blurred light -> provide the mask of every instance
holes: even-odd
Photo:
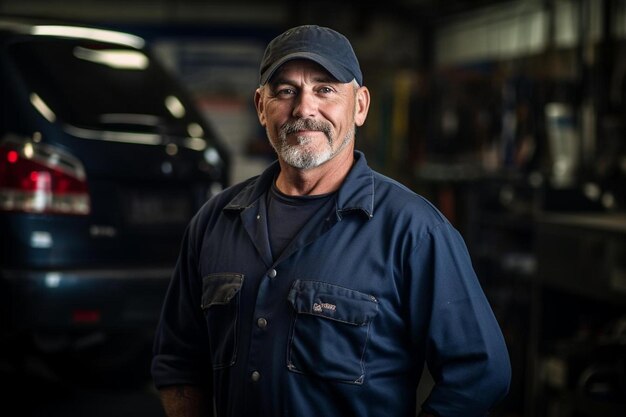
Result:
[[[52,25],[38,25],[31,28],[31,34],[35,35],[52,36],[71,38],[79,38],[99,41],[124,45],[140,49],[144,47],[145,41],[141,38],[137,36],[125,33],[107,30],[79,27]]]
[[[602,194],[602,196],[601,201],[603,206],[607,209],[611,209],[615,207],[616,202],[615,198],[613,194],[609,192]]]
[[[45,171],[33,171],[30,175],[30,179],[33,185],[32,186],[33,189],[31,202],[33,211],[42,212],[50,205],[52,198],[52,178],[49,172]]]
[[[14,151],[9,151],[7,154],[7,161],[10,163],[16,163],[19,157],[19,156],[18,152]]]
[[[157,134],[124,132],[106,131],[79,128],[75,126],[67,125],[64,128],[66,132],[74,136],[85,139],[100,140],[114,142],[131,143],[149,145],[159,145],[163,142],[161,136]]]
[[[46,286],[50,288],[56,288],[60,286],[61,278],[60,274],[55,272],[51,272],[46,274],[44,281]]]
[[[168,143],[165,148],[167,154],[171,156],[173,156],[177,154],[178,152],[178,147],[176,144],[172,143]]]
[[[592,183],[588,183],[584,184],[583,189],[584,194],[587,198],[591,200],[596,201],[600,198],[601,194],[601,190],[598,184]]]
[[[142,70],[147,69],[149,62],[149,60],[147,56],[141,52],[133,50],[112,49],[106,50],[94,50],[81,47],[76,47],[74,50],[74,56],[80,59],[108,66],[117,69]]]
[[[220,163],[221,159],[219,154],[215,148],[208,148],[204,153],[205,160],[210,164],[212,165],[216,165]]]
[[[52,247],[53,242],[51,234],[49,232],[41,231],[35,231],[31,233],[30,243],[32,248],[48,248]],[[45,278],[48,279],[48,277]]]
[[[200,138],[195,137],[191,137],[189,138],[185,138],[184,142],[184,146],[193,150],[199,151],[203,151],[206,147],[207,145],[205,140]]]
[[[91,225],[89,229],[90,235],[94,237],[103,237],[112,238],[116,236],[118,232],[116,228],[111,226],[103,225]]]
[[[180,100],[176,97],[171,95],[166,97],[165,102],[166,107],[172,115],[176,118],[180,118],[184,117],[186,112],[184,107]]]
[[[34,154],[34,149],[32,144],[28,142],[24,145],[23,152],[26,157],[27,158],[31,160]]]
[[[173,167],[171,163],[168,161],[166,161],[162,163],[161,168],[162,173],[166,175],[170,175],[173,171]]]
[[[48,164],[53,167],[55,167],[59,165],[60,161],[60,156],[58,153],[54,153],[50,155],[48,159]]]
[[[212,196],[217,194],[223,190],[223,189],[222,185],[218,182],[212,182],[210,186],[207,197],[212,197]]]
[[[39,112],[43,116],[50,122],[53,123],[56,119],[56,115],[36,93],[32,93],[30,96],[30,100],[33,105]]]
[[[204,130],[198,123],[192,122],[194,123],[190,123],[187,127],[187,131],[190,137],[195,138],[199,138],[204,136]]]

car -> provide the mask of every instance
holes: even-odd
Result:
[[[0,331],[6,355],[20,356],[29,351],[68,375],[89,373],[103,377],[141,365],[146,370],[154,328],[187,224],[196,211],[211,196],[229,185],[230,155],[207,120],[195,106],[189,94],[152,54],[146,40],[133,34],[91,26],[2,17],[0,27]]]

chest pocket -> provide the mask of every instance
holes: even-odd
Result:
[[[236,359],[238,343],[237,339],[239,318],[240,291],[244,278],[243,274],[231,273],[216,273],[204,277],[202,283],[202,293],[201,306],[204,312],[210,336],[210,347],[214,370],[234,365]]]
[[[366,350],[371,320],[378,314],[378,302],[373,296],[346,288],[322,282],[296,280],[289,293],[288,300],[296,313],[292,326],[289,342],[287,364],[289,370],[300,373],[353,384],[362,384],[365,376],[364,357]]]

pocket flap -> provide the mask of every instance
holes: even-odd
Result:
[[[243,274],[233,273],[214,273],[203,278],[202,287],[202,297],[201,306],[204,310],[212,305],[221,305],[228,304],[231,300],[239,291],[242,285],[244,276]]]
[[[293,283],[287,299],[298,313],[314,315],[354,325],[360,326],[368,324],[378,313],[378,302],[374,296],[332,284],[316,281],[298,280]]]

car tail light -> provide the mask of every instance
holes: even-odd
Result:
[[[0,210],[39,213],[48,213],[82,215],[90,214],[90,202],[85,172],[82,163],[76,158],[58,147],[30,141],[23,142],[10,138],[0,142]]]
[[[72,310],[72,321],[75,323],[98,323],[101,319],[101,312],[98,310]]]

